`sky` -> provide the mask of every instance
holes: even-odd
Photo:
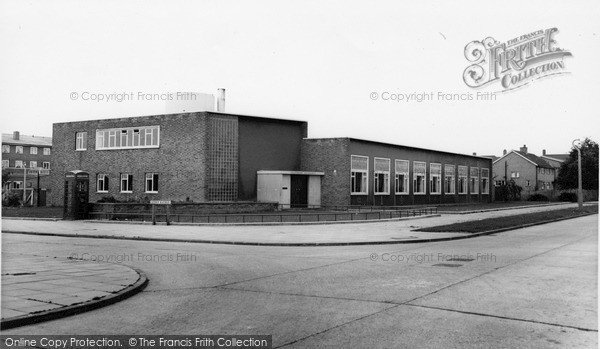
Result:
[[[58,122],[163,114],[166,101],[148,96],[189,91],[216,94],[218,88],[226,88],[226,112],[240,114],[308,121],[310,138],[350,137],[467,154],[490,155],[527,145],[529,152],[568,153],[573,140],[588,137],[600,141],[600,66],[600,1],[505,1],[499,2],[383,1],[144,1],[0,1],[0,110],[2,134],[17,130],[26,135],[52,136],[52,124]],[[536,80],[519,89],[504,92],[498,83],[476,89],[466,86],[462,74],[471,63],[465,58],[465,45],[491,37],[502,43],[529,33],[556,27],[555,45],[573,54],[564,60],[563,74]],[[390,100],[394,97],[412,94],[434,96],[428,100]],[[493,100],[477,100],[477,92],[497,92]],[[114,96],[112,101],[91,100],[91,96]],[[115,101],[116,94],[134,96],[129,100]]]

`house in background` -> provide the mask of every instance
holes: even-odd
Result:
[[[515,183],[523,188],[522,197],[525,198],[537,193],[550,197],[555,195],[554,181],[557,175],[557,167],[551,164],[542,157],[529,153],[526,144],[517,151],[513,150],[509,152],[504,151],[504,155],[493,162],[493,176],[494,186],[504,185],[507,181],[514,180]]]
[[[547,154],[545,148],[541,157],[541,158],[551,165],[558,171],[558,170],[562,164],[564,162],[569,158],[570,154]]]
[[[11,134],[2,134],[2,166],[3,174],[8,177],[3,179],[3,197],[10,192],[18,194],[22,196],[25,189],[27,198],[31,199],[30,203],[39,206],[44,206],[48,203],[46,197],[50,192],[49,188],[50,186],[49,177],[51,165],[51,161],[52,137],[22,135],[17,130]]]

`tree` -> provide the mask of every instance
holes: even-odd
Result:
[[[599,158],[599,145],[587,137],[581,145],[582,171],[582,187],[586,190],[598,190]],[[561,165],[558,175],[555,181],[555,185],[560,189],[564,190],[569,189],[577,189],[578,185],[578,154],[577,149],[573,148],[568,159]]]

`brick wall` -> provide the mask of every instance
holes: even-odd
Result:
[[[349,147],[350,139],[304,139],[301,148],[301,170],[306,171],[318,171],[326,173],[322,178],[321,186],[321,190],[322,205],[326,206],[339,205],[350,205],[350,160]]]
[[[249,213],[274,212],[278,207],[277,203],[236,202],[226,203],[217,203],[208,202],[204,203],[175,203],[170,206],[170,214],[195,215],[224,214]],[[111,215],[111,213],[130,214],[134,216],[141,213],[148,214],[152,213],[152,204],[128,203],[91,203],[89,212],[102,213],[104,214],[94,214],[92,218],[105,218],[112,219],[120,217],[126,217],[123,215]],[[165,205],[157,205],[157,214],[161,214],[165,213]]]
[[[206,195],[206,118],[206,113],[186,113],[182,114],[160,115],[64,123],[54,123],[53,128],[53,147],[51,159],[54,169],[51,176],[52,200],[53,205],[63,205],[64,172],[75,170],[87,171],[90,175],[90,202],[94,202],[105,196],[113,196],[119,200],[160,199],[205,201]],[[160,148],[142,149],[95,150],[96,142],[95,136],[98,129],[150,126],[160,125]],[[159,174],[158,193],[145,193],[145,173],[153,172]],[[133,175],[133,193],[120,193],[120,173],[129,173]],[[109,177],[109,193],[98,193],[96,179],[98,173],[106,173]],[[87,132],[87,151],[75,151],[76,132]]]

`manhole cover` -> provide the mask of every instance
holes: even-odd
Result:
[[[438,263],[440,264],[434,264],[433,266],[451,267],[458,267],[462,266],[462,264],[458,264],[444,263]]]

